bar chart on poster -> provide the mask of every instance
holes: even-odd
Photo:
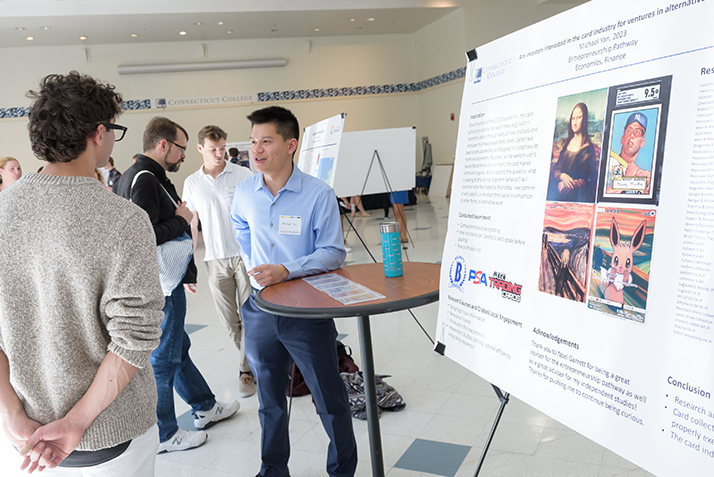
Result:
[[[632,1],[594,0],[469,52],[458,134],[446,244],[444,249],[437,333],[445,355],[550,416],[658,476],[714,475],[714,156],[714,3],[710,1]]]

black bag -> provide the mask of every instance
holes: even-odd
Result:
[[[286,396],[290,396],[291,382],[292,380],[292,396],[303,396],[311,393],[299,368],[298,368],[294,362],[290,365],[289,372],[289,377],[288,388],[286,391]],[[339,373],[354,373],[359,371],[358,367],[354,362],[351,356],[351,348],[343,344],[341,341],[337,340],[336,345],[339,369]]]

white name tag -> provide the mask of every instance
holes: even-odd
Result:
[[[301,231],[301,216],[280,216],[279,227],[279,234],[296,235],[300,235]]]

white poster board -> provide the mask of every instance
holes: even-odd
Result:
[[[432,176],[429,188],[429,196],[438,197],[447,197],[451,183],[452,178],[453,164],[436,164],[432,166]]]
[[[477,58],[468,63],[460,119],[447,239],[444,249],[437,333],[446,355],[538,409],[647,470],[661,476],[714,475],[714,226],[714,28],[714,2],[708,1],[596,0],[476,49]]]
[[[344,127],[345,114],[340,114],[309,126],[304,130],[298,162],[299,169],[305,173],[318,178],[334,188],[335,172],[338,162],[338,154]]]
[[[393,191],[410,190],[415,187],[416,129],[411,127],[349,132],[343,134],[340,149],[340,162],[336,170],[334,189],[336,194],[341,197],[365,195]],[[390,187],[385,183],[375,151],[381,160]]]

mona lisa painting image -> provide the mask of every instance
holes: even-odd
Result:
[[[558,99],[547,196],[548,201],[595,203],[602,146],[602,131],[608,91],[607,88],[563,97]]]

